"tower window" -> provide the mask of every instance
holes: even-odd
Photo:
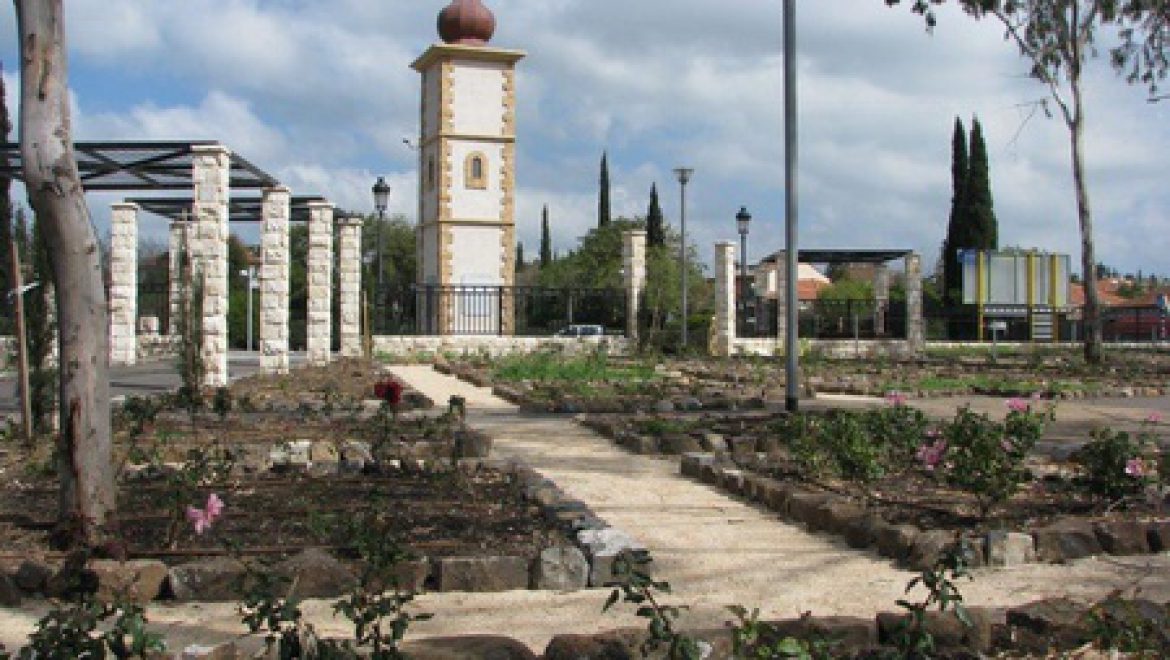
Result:
[[[429,190],[434,189],[436,182],[436,170],[434,158],[429,156],[427,162],[426,187]]]
[[[465,162],[465,186],[470,189],[487,189],[487,172],[486,157],[481,152],[476,152],[469,155]]]

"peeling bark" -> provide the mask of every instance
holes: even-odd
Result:
[[[60,485],[59,513],[60,539],[66,543],[96,546],[103,541],[115,504],[112,466],[108,374],[108,311],[97,239],[86,203],[74,155],[67,82],[63,0],[14,0],[21,46],[21,103],[20,144],[29,202],[43,226],[54,276],[60,340],[60,431],[57,456]]]

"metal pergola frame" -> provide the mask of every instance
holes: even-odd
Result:
[[[196,147],[220,145],[215,141],[87,141],[74,143],[75,155],[83,188],[87,191],[188,191],[193,189],[193,155]],[[234,152],[230,154],[230,188],[238,190],[254,190],[279,186],[277,179]],[[19,143],[3,143],[0,147],[0,176],[23,181],[23,163]]]
[[[849,249],[837,250],[815,249],[799,249],[798,254],[798,262],[809,264],[880,264],[904,258],[914,252],[908,249],[895,249],[891,250],[881,249]],[[776,262],[780,253],[775,253],[761,260],[760,264]]]
[[[194,202],[193,197],[143,197],[139,198],[127,198],[126,202],[136,204],[144,211],[175,221],[192,221],[191,212]],[[229,202],[229,222],[257,222],[262,221],[263,197],[230,197]],[[326,201],[324,197],[317,195],[308,196],[295,196],[291,198],[291,222],[309,222],[309,204]]]

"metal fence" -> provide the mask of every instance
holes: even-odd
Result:
[[[904,339],[906,335],[906,305],[904,301],[893,300],[880,303],[872,299],[852,300],[819,300],[802,302],[799,311],[799,335],[806,338],[827,339]],[[737,310],[737,336],[747,338],[777,338],[778,316],[779,311],[776,299],[752,297],[740,301]]]
[[[570,325],[600,325],[609,334],[624,334],[627,313],[625,292],[619,289],[526,287],[522,286],[420,286],[406,288],[388,289],[374,298],[370,312],[374,334],[391,335],[431,335],[444,334],[490,336],[509,334],[517,336],[546,336],[555,334]]]

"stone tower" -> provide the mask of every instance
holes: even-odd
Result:
[[[516,115],[515,66],[526,54],[487,46],[496,26],[492,13],[478,0],[455,0],[438,15],[438,30],[443,43],[432,46],[411,65],[422,77],[421,120],[419,143],[419,221],[417,241],[420,292],[418,304],[421,331],[441,335],[483,333],[494,327],[500,335],[513,333],[512,299],[495,287],[513,285],[515,250],[515,119]],[[484,287],[474,291],[454,291],[447,287]]]

